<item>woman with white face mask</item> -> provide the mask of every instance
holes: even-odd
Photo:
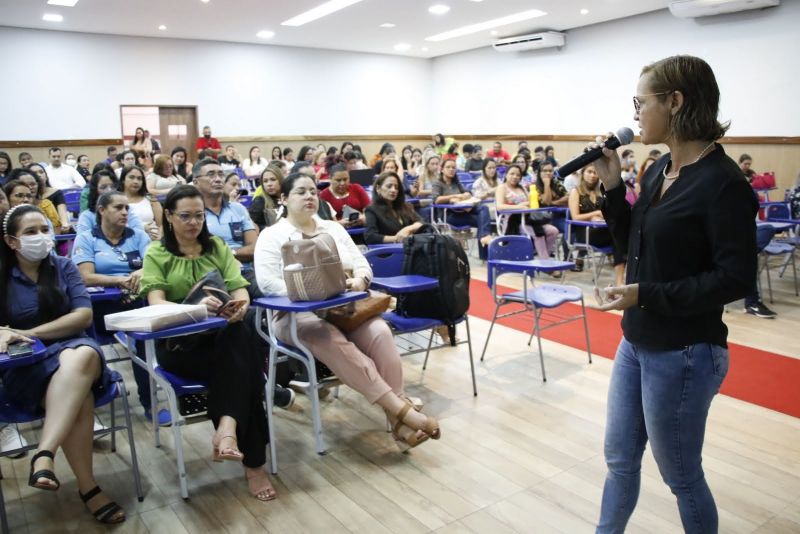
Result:
[[[83,332],[92,322],[92,311],[90,299],[76,267],[69,259],[52,255],[53,236],[41,209],[25,204],[11,209],[3,219],[3,242],[0,246],[0,325],[8,325],[0,329],[0,352],[5,352],[10,343],[29,342],[38,337],[46,346],[46,356],[35,364],[3,370],[2,378],[6,391],[15,404],[26,411],[40,414],[46,411],[38,452],[32,457],[29,485],[42,490],[55,491],[61,487],[55,472],[54,456],[61,447],[76,478],[79,493],[90,512],[102,523],[120,523],[126,518],[123,509],[102,493],[95,480],[92,469],[92,436],[94,416],[94,398],[102,394],[110,384],[110,374],[105,365],[102,350],[94,340],[83,336]]]

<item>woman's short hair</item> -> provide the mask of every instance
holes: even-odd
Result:
[[[703,140],[716,140],[723,137],[730,125],[729,121],[723,124],[718,121],[719,102],[720,96],[719,88],[712,69],[703,59],[687,55],[677,55],[660,60],[644,67],[641,72],[641,76],[650,75],[648,92],[665,94],[658,96],[662,101],[678,90],[684,97],[682,106],[670,120],[671,134],[677,139],[682,141]]]
[[[203,197],[199,190],[192,185],[180,184],[171,189],[167,194],[164,204],[164,209],[162,215],[162,220],[163,236],[161,240],[163,246],[172,254],[178,256],[182,256],[172,225],[168,222],[167,213],[174,214],[178,201],[187,198],[199,198],[204,205]],[[203,221],[202,229],[197,239],[201,245],[203,254],[209,253],[213,251],[214,245],[209,231],[206,222]]]
[[[35,173],[27,168],[17,168],[13,169],[10,169],[6,177],[8,183],[12,181],[20,181],[20,178],[25,175],[32,176],[37,185],[37,189],[35,196],[39,199],[43,198],[44,191],[46,187],[44,183],[39,181]]]
[[[89,183],[88,208],[90,212],[95,212],[97,201],[99,197],[98,185],[100,180],[105,177],[110,179],[114,185],[115,189],[119,189],[119,181],[114,173],[107,170],[102,170],[92,175],[92,177]]]
[[[163,154],[157,156],[154,162],[153,171],[156,174],[160,176],[167,176],[164,174],[166,165],[172,163],[171,157]],[[174,165],[173,167],[173,175],[174,173]]]
[[[740,164],[748,160],[752,161],[752,157],[748,154],[746,153],[742,153],[744,154],[741,154],[738,160],[738,161]]]

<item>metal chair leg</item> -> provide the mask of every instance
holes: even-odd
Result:
[[[585,333],[585,336],[587,347],[588,360],[591,365],[592,362],[592,356],[590,344],[590,338],[588,328],[588,324],[586,312],[583,297],[581,297],[581,302],[582,316]]]
[[[427,363],[429,355],[430,355],[430,351],[434,334],[434,332],[432,328],[430,334],[425,358],[423,364],[422,371],[426,370]]]
[[[773,303],[773,297],[771,283],[771,276],[769,268],[769,257],[765,258],[765,267],[767,278],[768,288],[770,303]]]
[[[540,362],[542,372],[542,376],[543,382],[547,381],[543,356],[543,352],[541,342],[541,334],[539,320],[541,314],[541,310],[534,310],[534,315],[535,329],[534,331],[536,334],[538,346]]]
[[[480,360],[482,363],[484,360],[485,354],[492,331],[499,311],[500,306],[497,302],[496,307],[490,326],[483,349]]]
[[[473,395],[477,397],[477,390],[475,372],[474,362],[472,350],[471,336],[469,324],[467,315],[465,318],[465,322],[467,333],[467,338],[469,354],[470,365],[472,381],[473,389]]]
[[[2,484],[1,482],[3,478],[0,471],[0,525],[3,534],[9,534],[9,528],[7,518],[7,514],[5,506],[4,495],[2,489]]]
[[[129,404],[128,399],[128,393],[125,387],[124,382],[120,381],[119,385],[126,427],[131,458],[131,462],[138,501],[142,502],[144,498],[138,462],[138,457],[136,451]],[[113,411],[113,403],[112,408]]]
[[[276,379],[275,375],[277,352],[275,348],[270,345],[269,354],[268,373],[265,394],[266,411],[269,439],[271,473],[276,475],[278,471],[277,456],[277,446],[274,428],[274,416],[273,411],[275,383]]]

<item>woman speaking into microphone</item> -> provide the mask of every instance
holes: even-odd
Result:
[[[606,149],[595,165],[607,192],[603,213],[621,253],[627,253],[626,285],[604,289],[602,310],[625,310],[622,322],[624,336],[617,350],[609,390],[604,451],[608,470],[597,533],[623,533],[639,494],[641,461],[648,439],[663,479],[676,497],[684,531],[694,533],[717,533],[718,517],[715,503],[704,476],[701,459],[708,409],[728,370],[727,329],[722,320],[723,306],[750,293],[756,278],[755,197],[737,165],[716,142],[728,128],[718,122],[719,90],[712,69],[704,60],[689,56],[673,56],[643,67],[633,101],[643,145],[666,144],[670,150],[648,169],[641,182],[641,195],[631,208],[626,201],[617,151]],[[589,147],[602,146],[603,137]]]

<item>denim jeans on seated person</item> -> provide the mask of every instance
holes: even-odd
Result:
[[[477,228],[477,236],[478,240],[487,235],[491,235],[491,220],[488,208],[485,204],[476,204],[469,212],[450,210],[447,211],[447,223],[454,226],[471,226]],[[479,255],[480,259],[485,260],[488,255],[488,248],[479,244]]]
[[[604,451],[608,470],[603,493],[600,518],[596,533],[623,533],[639,496],[642,458],[648,439],[662,478],[676,497],[683,527],[686,533],[717,533],[718,517],[715,502],[704,477],[701,460],[705,429],[709,407],[728,370],[728,349],[706,343],[688,346],[677,350],[651,350],[632,344],[623,337],[616,354],[608,396],[607,417]]]

